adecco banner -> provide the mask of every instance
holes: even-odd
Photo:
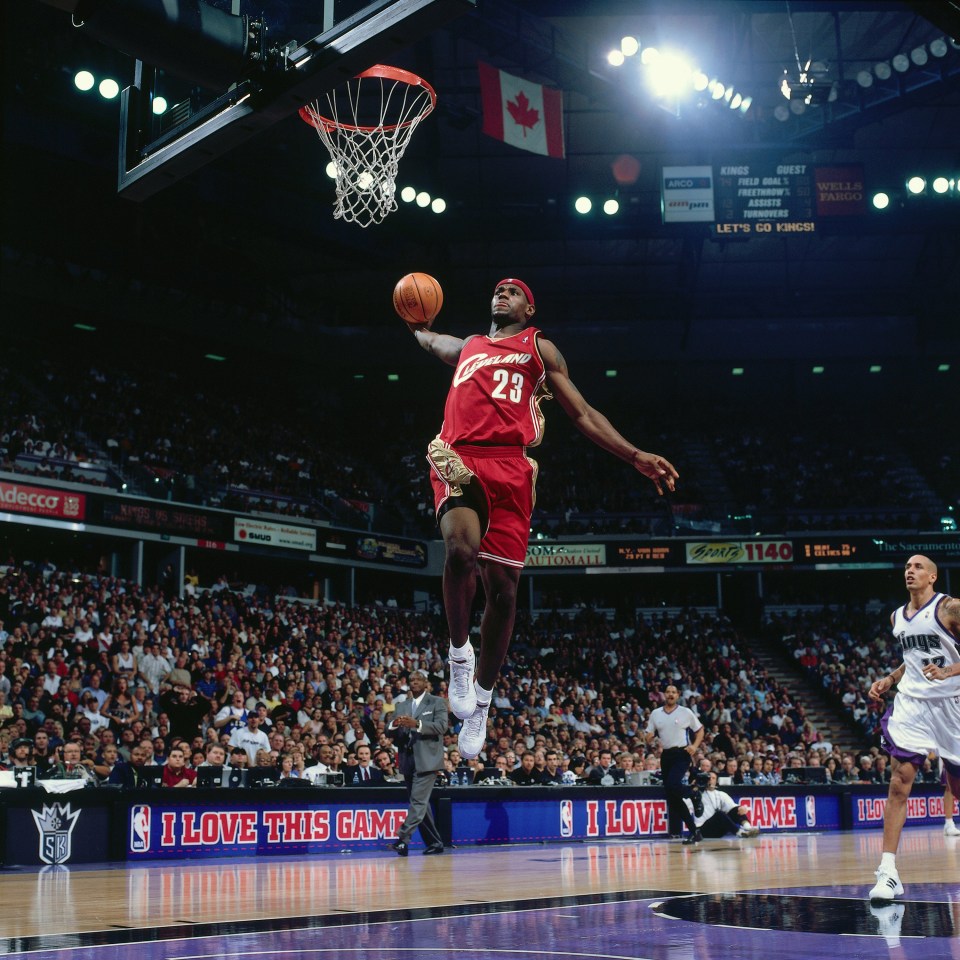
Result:
[[[317,541],[315,528],[296,526],[265,521],[234,518],[234,538],[237,542],[297,549],[315,552]]]
[[[606,564],[606,548],[604,544],[555,544],[533,543],[528,545],[525,566],[537,568],[550,567],[569,567],[602,566]]]
[[[75,520],[84,520],[86,501],[83,494],[0,481],[0,511],[5,510],[34,515]]]
[[[350,847],[383,847],[397,838],[399,829],[407,814],[407,805],[371,804],[314,805],[292,797],[288,803],[234,805],[228,802],[200,807],[168,805],[162,802],[140,803],[130,806],[127,817],[127,855],[129,859],[175,859],[211,856],[295,854],[328,852]]]

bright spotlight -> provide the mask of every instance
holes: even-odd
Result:
[[[707,75],[701,72],[697,72],[693,78],[693,86],[696,91],[701,92],[708,88],[709,82]]]
[[[331,179],[336,179],[338,173],[338,169],[336,164],[332,159],[326,164],[325,171],[326,175]]]
[[[910,68],[910,62],[907,56],[903,54],[898,54],[892,58],[892,66],[897,72],[904,73]]]
[[[891,198],[885,193],[879,192],[874,195],[872,201],[875,208],[879,210],[887,209]]]
[[[929,44],[930,51],[935,57],[940,58],[946,56],[948,49],[947,44],[945,39],[941,37],[934,40]]]
[[[431,204],[431,208],[434,213],[439,214],[443,213],[446,208],[446,201],[442,198],[435,198]]]
[[[917,46],[910,52],[910,58],[915,65],[920,66],[924,66],[928,60],[928,54],[926,48],[923,46]]]
[[[577,212],[581,214],[586,214],[590,212],[592,208],[592,202],[589,197],[581,196],[576,199],[574,205]]]
[[[368,171],[362,171],[358,176],[356,182],[357,189],[366,190],[374,183],[374,176]]]
[[[742,105],[743,99],[740,93],[735,93],[730,101],[729,106],[731,110],[736,110]]]
[[[95,81],[93,74],[85,70],[78,71],[74,78],[75,86],[81,91],[86,92],[93,88]]]
[[[415,199],[417,205],[422,208],[425,208],[430,205],[431,201],[430,195],[426,191],[422,191],[417,194]]]
[[[746,114],[752,104],[752,97],[748,97],[750,96],[744,98],[740,108],[742,114]]]
[[[607,199],[603,205],[603,211],[607,216],[612,216],[619,212],[619,202],[615,199]]]
[[[721,82],[717,81],[711,92],[712,99],[717,100],[722,100],[727,90]]]
[[[635,56],[640,51],[640,42],[634,37],[630,36],[622,37],[621,44],[621,51],[625,57]]]
[[[620,50],[611,50],[607,56],[608,63],[613,66],[617,67],[621,66],[625,62],[625,58],[623,54]]]
[[[161,115],[167,110],[168,104],[166,99],[160,95],[153,98],[152,110],[155,115]]]
[[[98,89],[101,96],[105,99],[110,100],[116,97],[119,92],[119,86],[117,82],[110,78],[106,78],[100,82]]]
[[[949,185],[947,178],[943,177],[938,177],[933,180],[932,185],[933,191],[939,194],[943,194],[948,191]]]
[[[646,47],[641,54],[641,61],[643,65],[648,66],[656,62],[660,56],[659,50],[654,47]]]
[[[401,191],[400,196],[403,201],[407,203],[413,202],[416,197],[416,190],[411,186],[406,186]]]
[[[693,72],[688,61],[676,54],[666,53],[660,56],[649,66],[648,79],[656,96],[677,96],[691,88]]]
[[[925,180],[922,177],[914,176],[907,181],[907,189],[913,194],[920,194],[925,190],[926,184]]]

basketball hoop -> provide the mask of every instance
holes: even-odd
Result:
[[[395,193],[399,162],[417,126],[436,106],[437,96],[430,84],[411,72],[384,65],[375,65],[326,95],[326,113],[322,112],[320,100],[300,108],[300,118],[315,128],[335,167],[336,197],[333,216],[364,227],[381,221],[397,208]]]

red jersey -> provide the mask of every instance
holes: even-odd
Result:
[[[488,336],[476,336],[469,339],[462,349],[446,401],[440,439],[451,445],[470,444],[536,446],[542,440],[544,420],[539,408],[541,401],[550,397],[545,384],[546,375],[537,340],[541,332],[531,326],[509,337],[494,339]]]

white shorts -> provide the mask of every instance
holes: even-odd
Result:
[[[960,766],[960,696],[934,699],[920,699],[897,694],[892,707],[883,718],[884,746],[897,759],[915,763],[918,757],[921,765],[930,752],[935,752],[941,759],[956,767]]]

